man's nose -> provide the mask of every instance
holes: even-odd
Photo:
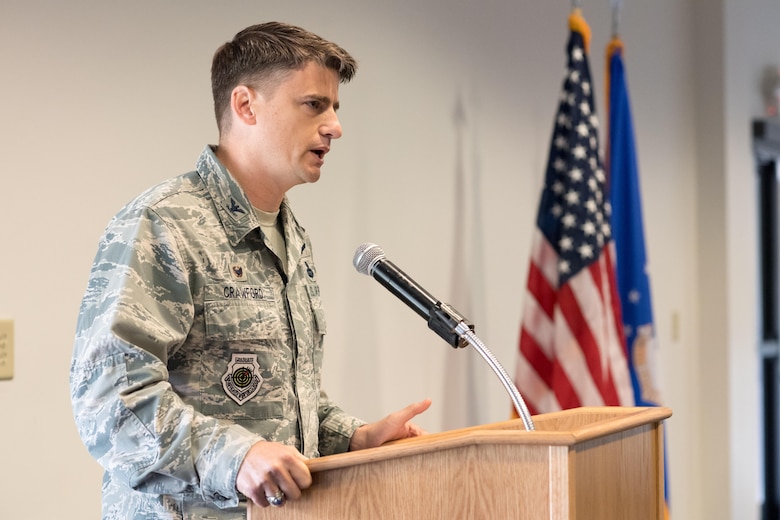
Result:
[[[326,119],[321,128],[321,133],[333,139],[339,139],[342,135],[342,128],[337,113],[332,108],[328,113]]]

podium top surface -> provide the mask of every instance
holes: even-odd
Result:
[[[391,442],[380,447],[307,460],[307,465],[311,472],[323,471],[424,453],[481,444],[507,444],[568,446],[642,426],[659,423],[672,415],[671,409],[663,407],[583,407],[533,416],[535,431],[526,431],[522,421],[518,419],[425,435],[418,437]]]

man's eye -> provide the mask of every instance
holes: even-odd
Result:
[[[314,100],[312,101],[308,101],[306,104],[312,108],[315,109],[319,109],[321,105],[322,104],[318,101]]]

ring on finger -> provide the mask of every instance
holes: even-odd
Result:
[[[279,507],[283,505],[285,501],[285,495],[280,489],[273,495],[266,495],[266,498],[270,505],[275,507]]]

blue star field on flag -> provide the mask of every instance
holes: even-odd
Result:
[[[559,255],[558,268],[560,286],[583,268],[598,258],[602,249],[610,240],[609,213],[610,209],[605,192],[606,179],[599,153],[598,124],[595,107],[589,67],[581,33],[572,31],[568,45],[568,58],[567,71],[559,104],[547,167],[545,184],[538,216],[537,224]]]

